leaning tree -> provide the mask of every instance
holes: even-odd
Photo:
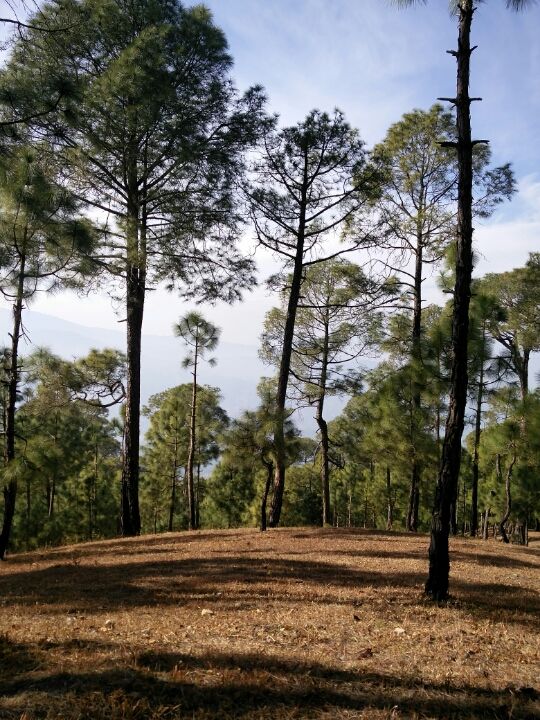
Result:
[[[378,175],[370,164],[358,133],[346,121],[342,113],[336,110],[333,116],[314,109],[302,123],[266,134],[262,155],[253,165],[254,181],[246,190],[259,243],[277,255],[283,263],[283,272],[278,278],[278,283],[288,288],[276,394],[274,442],[275,460],[275,474],[269,526],[277,526],[280,518],[285,481],[286,450],[284,432],[285,408],[290,371],[295,322],[305,273],[310,267],[355,250],[368,243],[371,234],[365,229],[340,243],[340,235],[354,216],[370,205],[378,190]]]
[[[341,257],[309,268],[305,274],[297,312],[291,358],[289,394],[294,401],[314,408],[320,438],[319,453],[321,469],[322,525],[331,524],[330,495],[330,470],[333,459],[331,449],[332,444],[326,418],[326,402],[328,397],[347,393],[358,389],[360,377],[358,364],[362,355],[375,344],[381,322],[379,309],[393,300],[397,287],[394,283],[382,284],[366,276],[359,266]],[[262,360],[278,366],[281,355],[287,297],[285,292],[282,296],[282,307],[272,309],[266,316],[260,353]]]
[[[68,183],[103,221],[103,244],[94,259],[112,279],[125,308],[128,365],[122,481],[122,530],[126,536],[140,533],[140,518],[138,502],[141,346],[144,305],[148,288],[164,280],[170,289],[180,287],[184,294],[201,299],[234,299],[253,282],[253,263],[239,255],[235,245],[240,220],[235,201],[235,185],[244,165],[244,151],[257,138],[264,94],[257,87],[239,97],[229,77],[231,62],[223,32],[214,25],[210,12],[202,5],[186,9],[176,0],[54,0],[42,6],[16,40],[0,83],[7,111],[31,118],[35,107],[42,107],[44,97],[55,98],[55,109],[29,122],[31,134],[48,139]],[[36,36],[35,27],[57,23],[64,32]]]
[[[459,475],[461,456],[461,441],[465,417],[468,375],[467,371],[469,312],[473,258],[472,254],[473,156],[474,147],[487,141],[472,140],[470,112],[471,102],[480,98],[471,98],[469,94],[471,55],[475,48],[471,46],[471,26],[478,3],[473,0],[452,0],[451,7],[458,17],[458,50],[447,51],[457,60],[457,85],[455,98],[439,98],[453,104],[456,109],[457,138],[447,143],[457,152],[458,168],[458,200],[455,282],[453,295],[452,332],[452,352],[449,406],[432,517],[429,556],[429,572],[425,587],[426,594],[434,600],[445,600],[448,596],[450,562],[449,557],[449,538],[451,510]],[[535,0],[506,0],[507,7],[519,11]],[[410,6],[420,1],[425,4],[428,0],[395,0],[399,5]]]

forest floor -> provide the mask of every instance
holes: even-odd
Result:
[[[254,718],[259,719],[424,718],[540,718],[540,533],[532,534],[529,548],[464,538],[452,539],[452,601],[440,606],[422,598],[426,569],[427,536],[348,529],[278,529],[262,534],[253,530],[203,531],[98,542],[11,556],[0,568],[0,719],[4,720],[145,720]]]

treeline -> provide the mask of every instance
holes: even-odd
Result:
[[[10,345],[3,350],[4,512],[0,551],[52,543],[188,528],[312,523],[425,530],[432,526],[436,481],[444,454],[445,421],[458,389],[468,387],[468,429],[458,486],[451,485],[451,530],[484,535],[494,528],[507,541],[511,526],[519,525],[521,542],[540,513],[538,488],[540,396],[529,388],[529,357],[540,348],[539,301],[540,257],[534,254],[524,268],[463,283],[458,203],[461,172],[455,116],[439,105],[405,114],[370,152],[342,112],[313,111],[295,126],[283,127],[265,109],[266,98],[260,86],[239,94],[230,77],[231,61],[224,35],[203,6],[187,8],[172,0],[64,0],[45,3],[14,35],[0,77],[0,259],[2,295],[14,306]],[[247,231],[279,259],[281,269],[268,282],[278,298],[262,329],[261,355],[274,372],[259,385],[260,406],[231,421],[220,405],[219,389],[200,385],[198,370],[219,342],[219,330],[199,313],[188,313],[175,325],[194,382],[161,392],[140,408],[142,324],[146,293],[160,283],[189,301],[238,300],[255,282],[254,259],[241,253],[237,240]],[[125,307],[126,353],[98,350],[70,363],[43,351],[21,358],[25,308],[36,294],[67,288],[89,293],[106,287]],[[493,167],[486,144],[471,144],[472,217],[486,218],[516,191],[510,164]],[[457,288],[467,299],[468,367],[456,376]],[[318,439],[301,438],[291,419],[296,407],[310,408],[317,421]],[[452,298],[446,307],[425,306],[424,283],[435,274]],[[333,394],[350,398],[341,416],[329,422],[326,399]],[[149,417],[149,429],[140,448],[140,411]]]

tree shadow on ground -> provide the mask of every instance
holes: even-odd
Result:
[[[10,565],[26,564],[43,560],[74,560],[89,557],[95,557],[97,551],[100,556],[113,555],[117,556],[138,555],[150,552],[155,553],[170,552],[172,544],[180,549],[192,543],[209,540],[234,542],[240,536],[244,539],[249,538],[249,530],[234,532],[217,532],[183,531],[142,536],[125,539],[118,539],[102,541],[86,542],[73,545],[46,548],[46,551],[38,550],[6,556]],[[258,534],[257,530],[252,530],[253,534]],[[158,546],[167,546],[159,550]]]
[[[191,596],[196,595],[198,604],[204,596],[205,602],[216,602],[223,608],[234,607],[234,603],[252,594],[258,598],[257,586],[264,590],[264,596],[293,601],[289,591],[291,582],[309,586],[319,602],[336,602],[338,596],[322,588],[350,589],[352,601],[357,590],[366,586],[413,588],[423,581],[423,574],[408,572],[377,572],[324,562],[268,558],[261,562],[254,562],[252,558],[239,555],[229,555],[199,559],[189,558],[155,562],[151,557],[146,561],[101,565],[59,565],[8,574],[0,578],[0,591],[6,604],[75,606],[80,609],[102,607],[110,610],[156,604],[180,606],[190,601]]]
[[[28,645],[12,641],[7,635],[0,635],[0,682],[6,681],[16,677],[21,674],[42,668],[42,659],[36,651]]]
[[[101,720],[112,716],[111,703],[117,704],[121,698],[124,717],[151,718],[195,717],[212,718],[312,718],[323,711],[328,719],[344,713],[380,710],[390,712],[393,707],[399,712],[393,717],[480,718],[524,720],[535,717],[536,692],[532,688],[490,690],[464,685],[423,682],[412,676],[401,677],[358,670],[335,670],[322,664],[298,662],[284,658],[245,654],[206,654],[197,656],[175,653],[146,653],[137,656],[134,666],[108,668],[95,672],[61,672],[0,683],[0,691],[13,708],[19,697],[29,715],[45,706],[53,716],[58,707],[64,708],[62,718],[89,717]],[[88,716],[80,712],[91,698],[93,714]]]
[[[520,557],[506,555],[502,556],[496,554],[472,552],[468,554],[458,550],[451,550],[451,561],[455,562],[458,561],[472,564],[479,563],[494,567],[500,568],[519,569],[523,568],[540,570],[540,564],[537,562],[535,563]],[[534,551],[533,557],[538,557],[538,552]]]
[[[540,569],[540,564],[519,557],[503,556],[495,554],[471,552],[467,553],[457,550],[450,550],[450,557],[451,563],[460,562],[475,564],[479,563],[498,568],[521,569]],[[344,550],[336,549],[332,551],[332,555],[338,556],[383,558],[401,560],[423,560],[427,563],[427,543],[425,548],[421,547],[414,550],[405,550],[401,549],[391,550],[371,550],[360,546],[357,550]],[[306,553],[287,553],[302,555]],[[538,553],[534,552],[534,557]]]
[[[271,602],[281,602],[291,605],[313,600],[320,604],[354,605],[363,588],[391,588],[405,594],[400,604],[419,604],[425,579],[425,572],[405,572],[382,567],[376,571],[329,562],[268,557],[262,561],[243,555],[222,555],[205,558],[175,558],[167,561],[150,557],[145,561],[100,565],[82,565],[66,564],[11,573],[0,578],[0,592],[5,606],[11,605],[41,606],[43,614],[65,613],[70,608],[89,613],[98,609],[109,612],[146,606],[200,607],[201,603],[225,611]],[[451,590],[462,598],[459,607],[465,608],[469,613],[499,621],[505,612],[509,622],[538,628],[540,614],[540,602],[538,594],[528,588],[508,586],[500,583],[473,583],[451,578]]]

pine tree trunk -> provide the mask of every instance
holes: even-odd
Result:
[[[413,451],[409,498],[406,526],[409,531],[416,532],[418,528],[418,517],[421,469],[417,446],[418,442],[418,429],[421,410],[421,384],[419,380],[422,362],[421,341],[422,295],[423,245],[423,237],[419,219],[417,235],[414,287],[413,324],[412,333],[412,374],[411,433],[411,444]],[[418,212],[420,217],[422,210],[422,206],[420,206]]]
[[[505,489],[506,505],[504,513],[499,524],[499,531],[503,539],[504,543],[510,543],[506,531],[505,526],[510,516],[512,507],[511,486],[511,480],[513,469],[517,459],[515,448],[513,448],[513,455],[507,470],[505,482]],[[502,477],[502,473],[500,469],[500,455],[497,456],[498,468],[498,474]]]
[[[483,523],[482,536],[483,540],[487,540],[488,539],[489,529],[489,520],[491,508],[488,506],[485,511],[484,519]]]
[[[322,505],[322,526],[331,525],[330,488],[329,443],[328,426],[323,416],[326,391],[329,344],[329,322],[327,317],[324,327],[323,352],[322,355],[320,384],[319,391],[319,398],[317,403],[316,420],[321,436],[321,483]]]
[[[126,289],[127,359],[127,379],[125,409],[124,444],[124,451],[122,467],[122,511],[121,515],[122,535],[133,536],[140,534],[140,517],[138,492],[139,480],[140,393],[141,373],[141,348],[143,315],[144,309],[146,272],[145,241],[145,221],[139,223],[139,209],[137,203],[129,203],[126,233],[127,245]]]
[[[524,348],[522,357],[516,348],[515,355],[515,361],[514,363],[518,371],[518,378],[520,386],[521,399],[524,403],[528,397],[529,385],[529,379],[528,381],[529,373],[530,349]]]
[[[6,469],[15,459],[16,454],[15,443],[16,435],[15,424],[16,408],[19,378],[18,354],[22,323],[22,314],[24,302],[24,289],[26,258],[23,253],[20,258],[20,264],[16,295],[13,307],[13,324],[11,336],[11,346],[8,387],[8,400],[6,414],[5,445],[4,456]],[[4,503],[4,511],[2,529],[0,536],[0,560],[4,559],[10,538],[16,504],[17,488],[17,481],[16,477],[11,477],[3,489]]]
[[[176,480],[178,447],[178,429],[175,427],[174,453],[173,464],[171,475],[171,490],[169,512],[168,531],[171,532],[173,531],[174,514],[176,506],[176,488],[177,484]]]
[[[266,515],[267,507],[267,499],[272,484],[272,480],[274,473],[274,464],[270,461],[265,461],[263,458],[263,463],[266,467],[267,473],[265,485],[261,505],[260,529],[263,533],[267,528],[267,519]]]
[[[190,530],[197,529],[197,521],[195,509],[194,476],[194,462],[196,442],[196,423],[197,401],[197,374],[198,352],[198,345],[196,340],[194,355],[192,395],[190,414],[190,431],[188,457],[186,472],[188,507],[188,521]]]
[[[486,339],[486,323],[484,320],[482,330],[482,340],[480,362],[480,370],[479,374],[475,426],[474,446],[472,470],[471,505],[470,526],[470,533],[471,537],[476,537],[478,530],[478,494],[479,472],[479,450],[481,434],[481,424],[484,382],[484,351]]]
[[[429,553],[429,573],[425,588],[426,594],[436,601],[448,599],[450,561],[449,549],[450,510],[455,496],[461,461],[461,440],[464,424],[468,378],[467,369],[470,290],[472,270],[472,142],[471,138],[469,85],[470,73],[470,33],[474,10],[472,0],[462,0],[459,9],[459,32],[457,57],[457,92],[456,97],[457,119],[457,146],[459,173],[458,188],[458,215],[456,269],[452,321],[452,354],[449,407],[431,525],[431,535]]]
[[[303,186],[302,184],[299,222],[297,231],[295,259],[289,296],[284,331],[275,407],[276,417],[274,433],[274,445],[276,458],[274,474],[274,484],[271,508],[268,523],[270,527],[277,527],[280,519],[285,482],[286,451],[284,430],[286,397],[290,370],[295,324],[302,280],[305,231],[308,184],[307,174],[308,166],[307,149],[304,154]]]
[[[386,483],[387,505],[387,517],[386,530],[392,530],[393,522],[393,516],[394,504],[392,496],[391,477],[391,471],[389,466],[387,466],[386,471]]]
[[[195,510],[196,528],[198,529],[200,526],[200,471],[201,467],[200,458],[200,446],[198,449],[197,471],[197,477],[195,493]]]

